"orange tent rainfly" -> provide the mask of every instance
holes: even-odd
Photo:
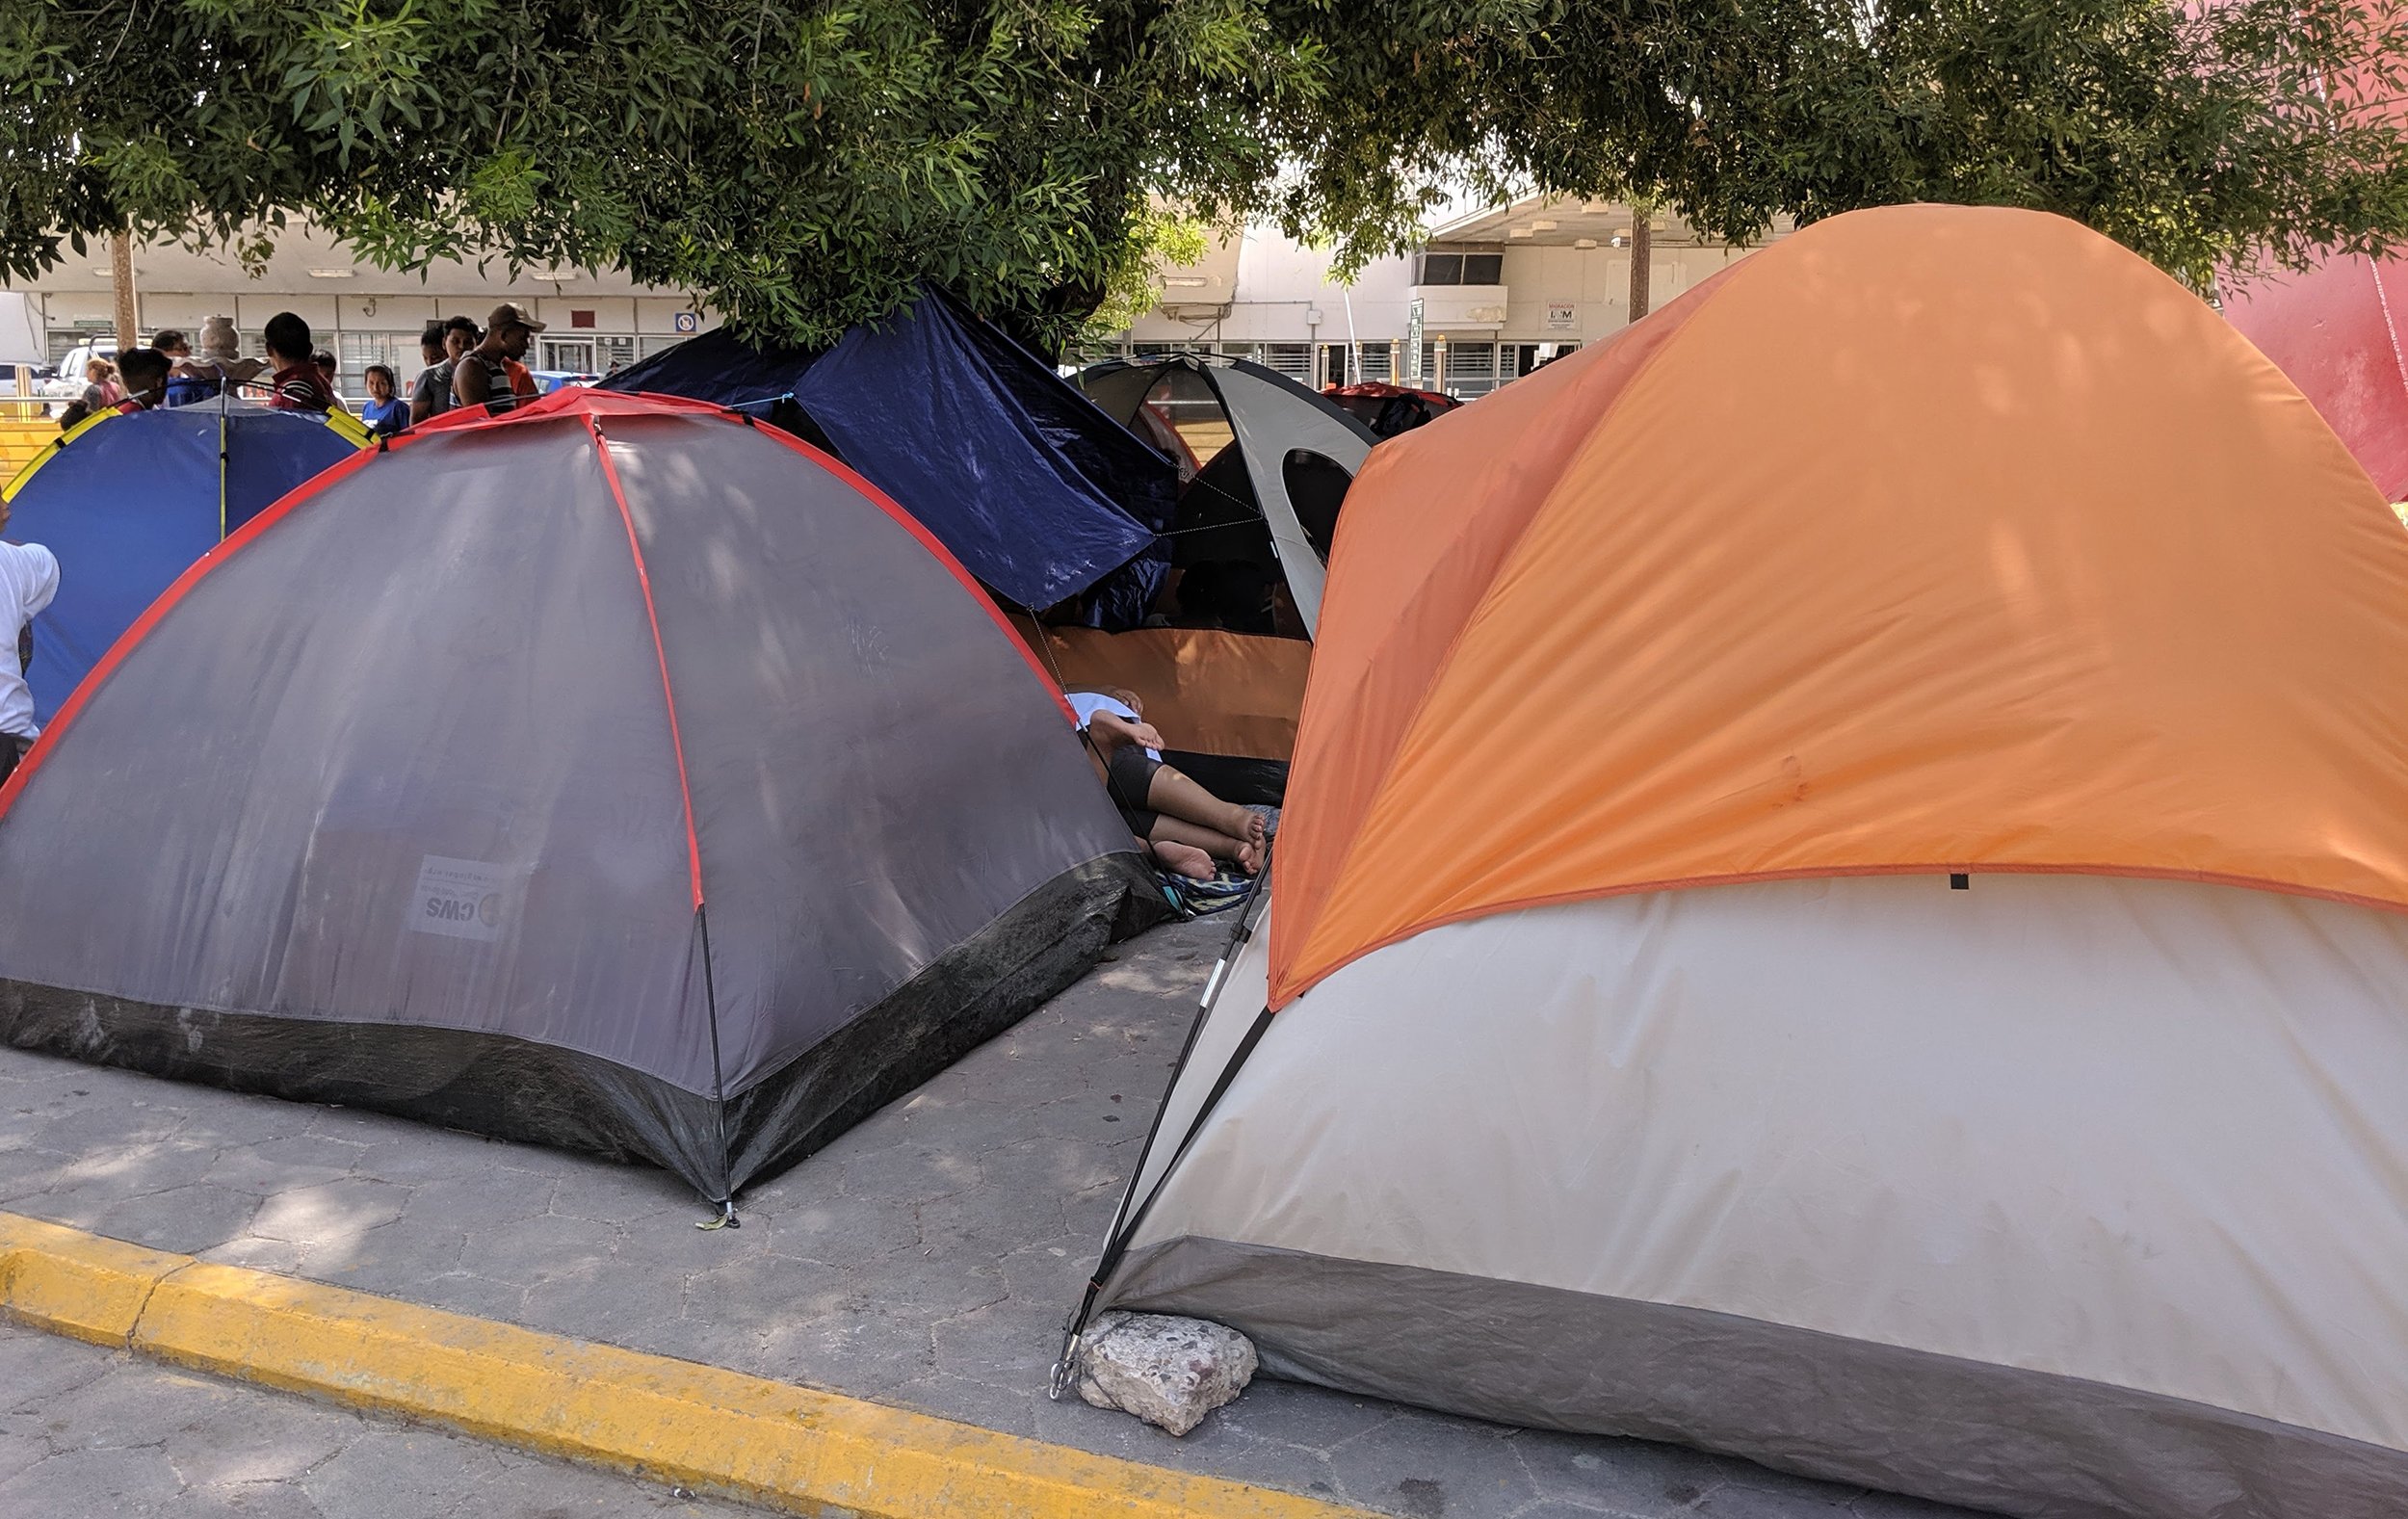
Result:
[[[1439,923],[1520,905],[1690,883],[1880,872],[2076,871],[2212,879],[2408,907],[2408,543],[2371,485],[2284,377],[2186,290],[2107,240],[2041,216],[1920,206],[1844,219],[1732,268],[1619,342],[1558,363],[1482,403],[1476,417],[1403,437],[1373,458],[1357,486],[1356,516],[1381,525],[1345,541],[1317,652],[1281,858],[1275,995],[1282,1002],[1363,951]]]
[[[1198,1314],[1244,1328],[1273,1372],[1506,1421],[1679,1440],[1809,1473],[2012,1513],[2370,1519],[2408,1511],[2408,540],[2370,481],[2285,377],[2196,297],[2106,238],[2039,213],[1921,206],[1848,214],[1774,243],[1623,334],[1375,450],[1337,534],[1268,923],[1224,967],[1112,1237],[1089,1307]]]

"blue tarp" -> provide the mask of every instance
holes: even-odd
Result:
[[[723,330],[699,335],[608,379],[606,388],[675,395],[750,408],[768,420],[768,404],[790,397],[843,459],[916,517],[982,582],[1019,606],[1039,610],[1094,588],[1092,621],[1119,628],[1139,621],[1168,566],[1163,538],[1176,506],[1176,475],[1169,460],[1100,410],[1077,389],[1001,332],[933,291],[884,324],[856,327],[824,352],[750,348]]]
[[[58,596],[34,624],[35,659],[27,673],[39,720],[45,723],[114,642],[174,580],[232,532],[284,494],[355,450],[357,444],[319,416],[243,406],[199,405],[111,416],[73,436],[24,478],[11,500],[10,537],[49,547],[62,565]]]

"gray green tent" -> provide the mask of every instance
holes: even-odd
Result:
[[[1156,903],[1054,690],[955,562],[859,477],[784,434],[699,403],[570,389],[505,418],[428,428],[333,469],[256,519],[166,592],[79,690],[0,798],[0,1036],[13,1044],[277,1095],[373,1107],[495,1135],[659,1162],[716,1200],[817,1145],[1059,990]]]

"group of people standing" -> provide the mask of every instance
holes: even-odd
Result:
[[[461,406],[477,406],[496,414],[534,398],[538,392],[531,371],[522,362],[534,335],[546,327],[514,302],[504,301],[493,308],[483,329],[466,315],[428,324],[420,338],[425,366],[413,385],[404,419],[390,430],[416,424]],[[380,422],[370,426],[386,431]]]
[[[240,358],[236,333],[229,319],[216,316],[204,324],[199,354],[180,330],[161,330],[150,345],[125,352],[115,362],[95,357],[87,367],[88,389],[59,418],[63,431],[99,410],[128,411],[195,404],[256,383],[264,384],[269,406],[325,413],[344,406],[334,387],[336,358],[318,350],[306,320],[285,311],[271,318],[262,332],[266,360]],[[369,397],[361,409],[361,419],[377,435],[388,435],[458,406],[479,406],[499,413],[538,394],[532,372],[521,362],[535,334],[545,327],[516,303],[505,301],[493,308],[484,328],[465,315],[429,323],[420,340],[425,366],[405,402],[392,367],[374,363],[364,372]]]
[[[61,429],[71,429],[95,410],[135,411],[197,404],[235,391],[266,375],[267,404],[276,408],[326,413],[342,406],[333,386],[335,360],[331,354],[317,352],[308,323],[297,314],[284,311],[271,318],[262,331],[266,359],[241,358],[236,333],[229,319],[215,316],[204,324],[198,353],[181,330],[162,329],[148,345],[120,353],[114,364],[95,358],[88,368],[89,386],[84,396],[69,405],[60,419]]]
[[[262,333],[265,359],[240,357],[238,336],[230,319],[213,316],[202,327],[198,352],[181,330],[163,329],[146,345],[87,365],[87,391],[66,406],[59,425],[68,431],[97,411],[132,412],[196,404],[251,387],[274,408],[325,414],[344,406],[334,385],[336,357],[318,349],[306,319],[282,311],[267,321]],[[545,327],[516,303],[496,304],[483,328],[465,315],[429,325],[421,338],[426,366],[404,402],[389,365],[371,364],[365,376],[370,397],[360,414],[372,432],[385,436],[457,406],[475,406],[499,413],[532,399],[539,392],[523,359],[534,334]],[[16,659],[0,654],[0,780],[5,780],[39,734],[32,695],[23,676],[31,658],[29,622],[49,605],[59,586],[58,561],[44,546],[0,541],[0,627],[15,646]],[[8,525],[9,504],[0,499],[0,532]]]

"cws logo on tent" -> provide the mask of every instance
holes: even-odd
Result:
[[[427,855],[423,859],[409,906],[409,927],[417,931],[486,942],[498,940],[509,918],[510,871],[487,863]]]

